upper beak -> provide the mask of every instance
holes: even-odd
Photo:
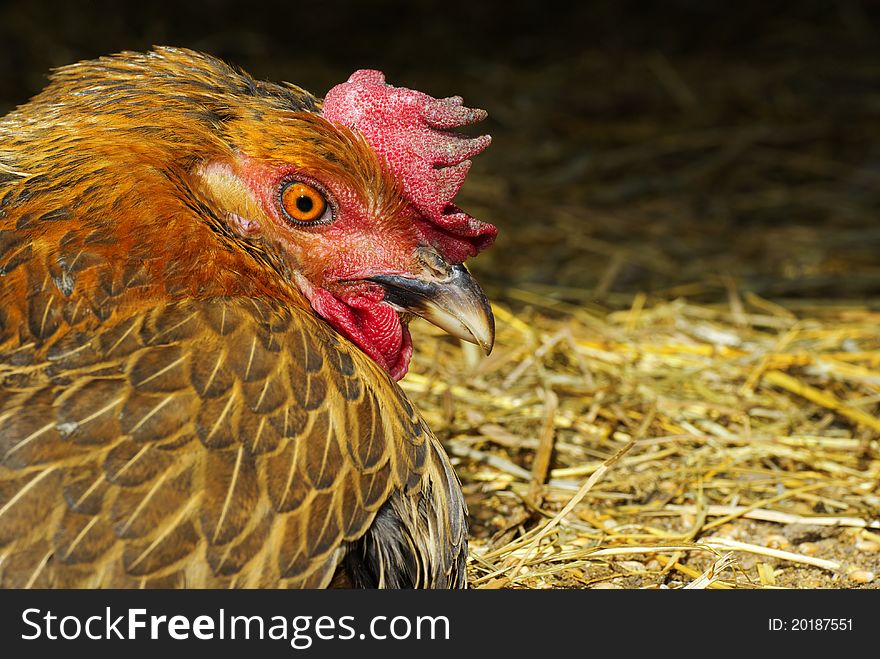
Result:
[[[495,326],[490,304],[482,290],[463,265],[450,265],[430,248],[421,248],[417,254],[423,266],[423,274],[419,276],[388,274],[373,275],[367,279],[382,286],[385,292],[384,301],[401,311],[411,312],[424,318],[457,338],[479,345],[487,355],[491,352],[494,342]]]

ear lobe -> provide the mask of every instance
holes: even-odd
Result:
[[[259,203],[245,183],[229,164],[222,162],[212,162],[198,168],[193,172],[196,189],[213,208],[218,216],[226,219],[231,229],[243,237],[253,236],[261,231],[261,222],[262,214]]]
[[[256,220],[249,219],[241,216],[235,213],[229,212],[227,217],[229,224],[234,231],[244,237],[251,237],[261,232],[261,224]]]

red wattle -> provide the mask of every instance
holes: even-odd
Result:
[[[325,289],[313,288],[307,295],[314,310],[337,330],[348,338],[389,373],[396,380],[403,378],[407,371],[412,354],[412,342],[408,328],[402,324],[396,311],[382,301],[383,294],[381,290],[365,293],[361,291],[344,299],[339,298]]]

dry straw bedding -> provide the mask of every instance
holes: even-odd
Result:
[[[636,294],[628,310],[610,311],[559,301],[521,289],[504,292],[514,305],[496,304],[498,346],[488,359],[442,337],[417,337],[413,371],[403,383],[455,459],[471,508],[473,533],[470,574],[474,587],[592,587],[665,588],[878,587],[880,568],[880,366],[880,313],[857,306],[802,303],[791,309],[730,287],[725,304],[699,305],[682,300],[652,301]],[[422,322],[415,327],[416,334],[436,334]]]

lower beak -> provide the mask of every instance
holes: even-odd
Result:
[[[494,319],[489,302],[482,290],[463,265],[450,265],[435,254],[430,253],[428,273],[422,277],[387,274],[372,275],[369,280],[382,286],[385,292],[385,301],[399,311],[410,312],[420,316],[457,338],[479,345],[487,355],[491,352],[494,342]]]

